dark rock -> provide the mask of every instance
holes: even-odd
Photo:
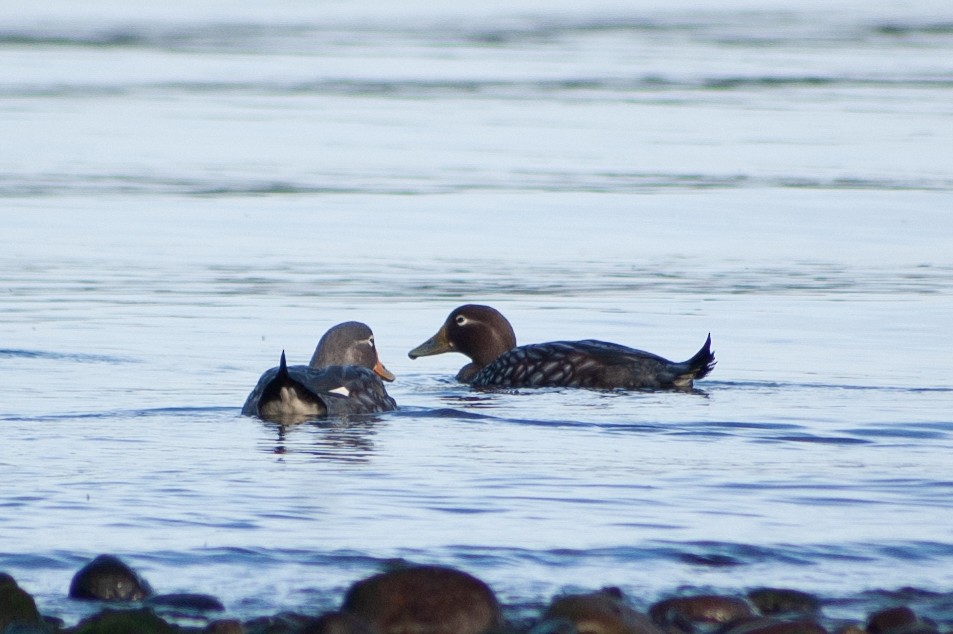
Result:
[[[579,634],[579,631],[574,623],[562,618],[546,618],[533,626],[527,634]]]
[[[791,614],[814,614],[820,610],[820,602],[818,598],[808,593],[790,589],[761,588],[749,591],[748,598],[762,615]]]
[[[918,617],[910,607],[902,606],[881,610],[869,616],[866,630],[870,634],[937,634],[939,630],[935,623]]]
[[[904,606],[881,610],[869,616],[866,630],[871,634],[936,634],[940,631],[936,624],[931,621],[919,618],[909,607]]]
[[[398,634],[406,632],[425,632],[429,634],[480,634],[502,625],[502,616],[499,604],[492,590],[480,580],[466,573],[454,569],[436,566],[416,566],[382,573],[355,583],[348,591],[341,610],[360,616],[383,634]]]
[[[882,634],[886,632],[900,628],[904,628],[914,624],[918,621],[916,614],[909,607],[903,606],[881,610],[869,616],[867,626],[867,631],[871,634]]]
[[[684,632],[692,632],[697,624],[713,624],[722,625],[753,617],[753,612],[746,601],[736,597],[717,595],[697,595],[699,596],[669,598],[656,603],[650,608],[649,613],[653,621],[663,627],[671,626]]]
[[[273,616],[258,617],[246,622],[243,626],[246,634],[298,634],[301,629],[308,626],[315,618],[291,612],[283,612]]]
[[[69,594],[70,598],[110,601],[137,601],[152,595],[152,590],[148,583],[133,570],[119,559],[111,555],[100,555],[75,574],[70,585]]]
[[[35,624],[28,624],[19,622],[11,624],[1,631],[4,634],[51,634],[55,631],[52,627],[45,623]]]
[[[37,609],[35,601],[29,593],[19,587],[13,577],[5,573],[0,573],[0,633],[10,626],[39,626],[43,624],[43,620]]]
[[[298,634],[372,634],[376,632],[367,621],[357,615],[343,612],[333,612],[321,616],[310,623],[300,630]]]
[[[156,615],[147,607],[134,610],[105,610],[80,622],[74,630],[74,634],[174,634],[177,629]]]
[[[889,630],[887,634],[939,634],[939,629],[936,624],[925,620],[920,620],[915,623]]]
[[[148,599],[147,604],[151,606],[163,608],[172,608],[178,610],[197,612],[217,612],[224,611],[225,607],[218,599],[210,595],[186,593],[175,593],[154,596]]]
[[[605,589],[600,591],[587,594],[568,595],[555,598],[544,615],[545,623],[552,623],[552,631],[560,631],[561,623],[570,622],[578,632],[588,634],[663,634],[662,630],[647,616],[637,611],[626,603],[618,589]]]
[[[810,619],[783,620],[765,617],[761,617],[739,622],[723,631],[721,634],[827,634],[827,630],[815,621]]]
[[[862,626],[855,624],[845,624],[835,629],[835,634],[866,634],[866,630]]]
[[[203,634],[245,634],[245,631],[240,622],[240,621],[233,619],[224,619],[211,622],[203,629]]]

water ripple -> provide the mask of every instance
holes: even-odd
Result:
[[[564,192],[617,193],[643,192],[657,190],[712,190],[786,188],[838,191],[860,190],[941,192],[953,190],[953,181],[943,178],[894,179],[872,178],[832,178],[778,175],[769,177],[740,174],[654,173],[625,172],[601,173],[541,172],[524,170],[515,178],[500,180],[498,174],[487,173],[483,179],[475,179],[472,170],[466,174],[447,172],[442,179],[431,173],[403,174],[390,177],[372,174],[328,175],[316,182],[268,181],[228,181],[185,178],[157,178],[151,175],[53,174],[42,176],[0,175],[0,197],[36,197],[93,194],[108,194],[162,196],[235,197],[267,195],[299,196],[363,194],[368,195],[417,195],[477,192],[533,192],[556,193]]]
[[[19,349],[0,349],[0,358],[27,359],[33,359],[63,361],[67,361],[81,363],[99,363],[120,364],[137,362],[139,361],[126,357],[94,354],[78,353],[57,352],[41,350]]]
[[[698,42],[758,48],[799,44],[868,44],[872,41],[897,43],[943,41],[953,38],[953,24],[943,20],[876,21],[845,28],[836,22],[798,19],[791,12],[758,11],[745,13],[743,22],[732,12],[720,17],[714,12],[701,19],[695,14],[673,12],[667,17],[647,17],[619,14],[601,19],[553,15],[542,17],[524,16],[518,20],[504,20],[498,25],[481,24],[481,20],[451,21],[434,12],[428,18],[403,21],[386,18],[324,23],[299,20],[295,23],[267,22],[206,22],[186,26],[174,24],[165,26],[147,23],[95,28],[21,27],[0,29],[0,46],[115,48],[144,48],[194,52],[201,51],[317,52],[330,47],[386,40],[390,43],[460,45],[470,44],[483,47],[516,47],[527,44],[552,45],[579,38],[680,36]]]

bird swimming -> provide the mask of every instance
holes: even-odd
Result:
[[[472,360],[455,375],[458,381],[476,386],[523,387],[576,387],[606,389],[691,389],[695,380],[708,376],[716,363],[711,347],[710,334],[700,350],[687,361],[674,362],[652,353],[613,343],[590,339],[577,341],[561,341],[517,346],[515,333],[509,321],[497,310],[489,306],[469,304],[454,309],[435,335],[408,353],[411,359],[450,352],[460,352]]]
[[[393,381],[395,377],[380,361],[371,329],[365,323],[352,321],[335,325],[322,336],[308,365],[287,365],[284,350],[281,354],[279,365],[264,372],[244,403],[241,414],[286,423],[330,416],[377,413],[396,409],[396,402],[387,393],[382,380]]]

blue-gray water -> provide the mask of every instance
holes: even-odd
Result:
[[[618,585],[641,605],[688,586],[732,593],[759,585],[787,585],[839,600],[825,609],[834,617],[857,618],[905,586],[942,594],[913,593],[928,616],[953,622],[953,344],[953,9],[948,2],[777,2],[489,3],[476,7],[433,8],[421,3],[178,2],[149,5],[99,1],[10,4],[0,19],[0,185],[3,245],[0,256],[0,564],[50,612],[73,622],[87,609],[64,598],[72,573],[98,552],[118,553],[160,590],[215,593],[239,618],[291,608],[313,613],[336,606],[345,587],[394,558],[459,566],[486,580],[516,614],[564,590]],[[600,337],[684,360],[711,334],[719,365],[696,394],[569,391],[473,392],[450,381],[465,359],[450,355],[409,361],[405,353],[433,333],[453,306],[470,301],[494,304],[510,318],[521,342]],[[285,348],[291,362],[305,362],[325,328],[349,318],[372,325],[401,410],[370,421],[314,423],[283,429],[238,415],[246,393]]]

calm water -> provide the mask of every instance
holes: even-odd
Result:
[[[926,615],[953,623],[953,346],[953,8],[947,3],[774,2],[484,3],[444,10],[406,3],[219,3],[203,0],[148,7],[98,0],[78,3],[11,3],[0,19],[0,198],[4,249],[0,253],[0,564],[50,612],[74,622],[87,608],[64,599],[72,573],[96,553],[115,552],[140,569],[159,592],[192,591],[219,595],[233,616],[335,608],[345,587],[394,558],[459,566],[487,580],[516,615],[565,590],[618,585],[641,606],[686,587],[731,592],[781,584],[824,594],[832,618],[859,618],[906,586],[939,593],[900,593]],[[405,353],[433,333],[453,306],[472,301],[491,303],[510,317],[521,342],[593,337],[625,343],[677,359],[689,358],[711,332],[719,366],[694,394],[569,391],[473,392],[450,381],[464,359],[448,355],[411,362]],[[291,362],[306,362],[324,329],[351,318],[373,326],[401,410],[366,421],[313,423],[285,429],[238,415],[246,394],[284,348]]]

